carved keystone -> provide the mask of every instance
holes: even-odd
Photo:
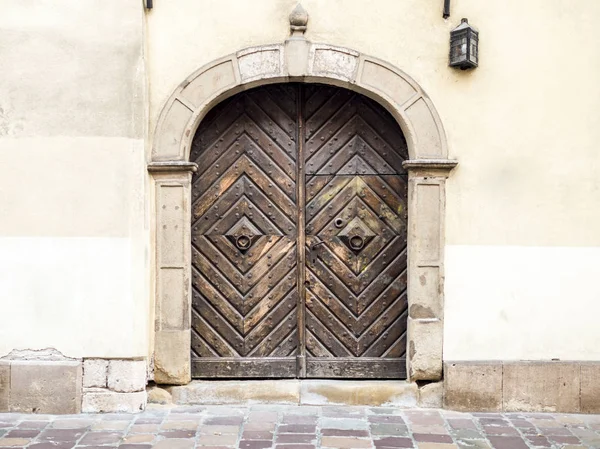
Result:
[[[294,77],[305,76],[308,71],[309,52],[310,48],[310,42],[305,39],[304,34],[307,28],[308,18],[308,14],[299,3],[289,16],[291,35],[285,42],[285,51],[287,70],[289,76]]]

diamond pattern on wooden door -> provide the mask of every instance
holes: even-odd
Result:
[[[214,378],[291,377],[405,378],[405,363],[407,311],[406,284],[406,175],[401,164],[407,157],[406,143],[395,120],[374,101],[340,88],[312,85],[269,85],[244,92],[218,105],[203,121],[193,143],[191,158],[200,168],[193,178],[192,231],[193,290],[192,333],[192,376]]]
[[[406,240],[407,218],[407,185],[402,163],[407,157],[406,143],[398,127],[380,107],[370,100],[351,92],[311,85],[307,90],[306,111],[306,245],[307,259],[306,282],[306,347],[307,351],[306,376],[314,377],[397,378],[405,373],[407,306],[407,244]]]
[[[192,234],[193,289],[192,332],[193,376],[206,377],[296,377],[298,291],[297,286],[296,236],[297,211],[296,196],[296,165],[297,115],[296,88],[279,86],[263,91],[253,91],[241,94],[217,108],[203,123],[194,140],[192,158],[200,167],[193,179]]]

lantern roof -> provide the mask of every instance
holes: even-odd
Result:
[[[463,18],[461,21],[461,24],[454,29],[453,32],[465,30],[470,29],[478,33],[478,30],[474,27],[469,24],[467,18]]]

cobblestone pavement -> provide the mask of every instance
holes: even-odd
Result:
[[[517,413],[503,414],[459,413],[451,411],[356,407],[323,407],[259,405],[247,407],[218,406],[151,409],[141,414],[133,415],[119,414],[63,416],[0,414],[0,448],[62,449],[79,448],[163,449],[222,448],[256,449],[267,448],[288,449],[339,448],[499,449],[554,448],[600,448],[600,415],[532,414]]]

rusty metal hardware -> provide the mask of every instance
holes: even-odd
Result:
[[[318,258],[316,249],[321,245],[323,245],[326,243],[323,241],[321,241],[314,244],[310,247],[310,256],[311,264],[316,264]]]

